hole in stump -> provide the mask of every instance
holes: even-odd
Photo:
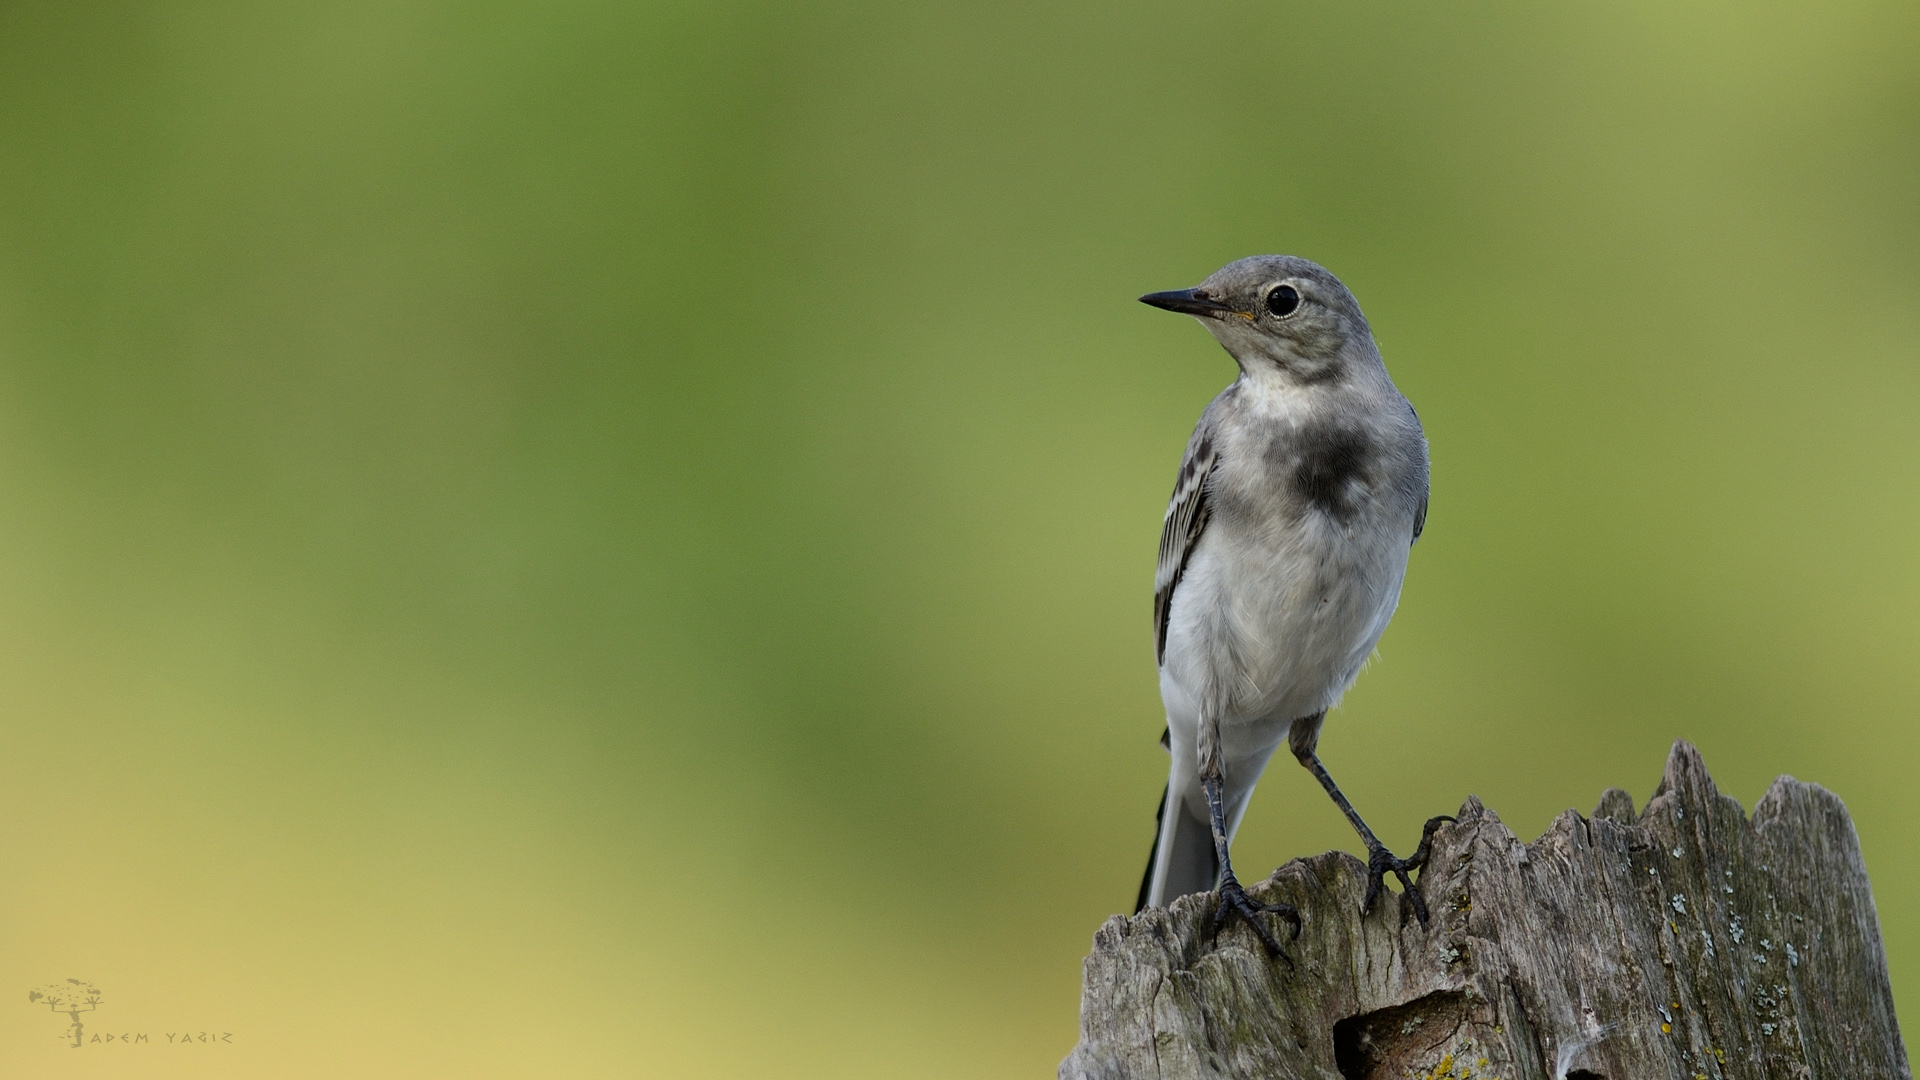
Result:
[[[1407,1003],[1344,1019],[1335,1023],[1333,1032],[1336,1063],[1344,1080],[1401,1080],[1409,1074],[1417,1075],[1429,1068],[1447,1049],[1454,1036],[1468,1019],[1470,1009],[1466,994],[1459,991],[1438,991]]]
[[[1565,1074],[1564,1080],[1608,1080],[1604,1075],[1585,1069],[1575,1069]]]

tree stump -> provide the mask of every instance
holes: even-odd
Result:
[[[1433,913],[1424,931],[1397,894],[1385,894],[1363,918],[1364,864],[1342,851],[1290,862],[1249,892],[1257,899],[1296,904],[1305,930],[1288,948],[1293,965],[1269,957],[1243,923],[1208,934],[1211,893],[1105,922],[1085,963],[1080,1043],[1058,1070],[1062,1080],[1231,1077],[1349,1080],[1911,1080],[1893,1006],[1875,909],[1852,823],[1839,797],[1783,775],[1747,819],[1738,802],[1718,793],[1695,747],[1678,742],[1652,800],[1637,817],[1627,792],[1610,788],[1589,819],[1569,809],[1533,844],[1523,844],[1475,797],[1436,835],[1432,858],[1418,883]]]

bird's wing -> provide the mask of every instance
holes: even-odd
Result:
[[[1154,607],[1156,662],[1163,662],[1171,604],[1176,589],[1209,518],[1206,496],[1207,482],[1217,460],[1211,424],[1203,419],[1190,440],[1181,465],[1177,482],[1165,516],[1156,569]]]
[[[1412,539],[1410,543],[1417,542],[1423,532],[1429,508],[1430,489],[1427,481],[1423,478],[1422,488],[1414,519]],[[1416,432],[1421,427],[1417,412],[1411,402],[1407,401],[1406,406],[1415,426]],[[1424,437],[1420,440],[1422,453],[1424,456]]]

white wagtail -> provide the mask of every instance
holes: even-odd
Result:
[[[1187,446],[1164,522],[1155,583],[1155,642],[1173,766],[1138,906],[1160,906],[1189,893],[1220,890],[1214,925],[1236,914],[1246,919],[1272,954],[1285,956],[1257,913],[1274,912],[1301,928],[1293,906],[1250,901],[1232,871],[1228,850],[1259,776],[1283,737],[1344,813],[1369,850],[1369,881],[1362,912],[1371,910],[1387,871],[1397,875],[1424,927],[1429,913],[1407,874],[1424,863],[1441,816],[1429,821],[1413,858],[1393,857],[1354,810],[1314,753],[1322,723],[1371,654],[1396,608],[1410,553],[1427,517],[1429,468],[1426,441],[1414,410],[1392,382],[1356,300],[1334,275],[1313,262],[1290,256],[1257,256],[1230,263],[1195,288],[1141,296],[1151,306],[1195,316],[1237,362],[1240,377],[1206,407]]]

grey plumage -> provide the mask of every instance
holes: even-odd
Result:
[[[1188,444],[1163,527],[1155,582],[1154,637],[1173,765],[1141,903],[1161,906],[1182,894],[1213,889],[1233,881],[1225,850],[1271,753],[1291,734],[1294,754],[1317,775],[1373,849],[1378,845],[1313,756],[1321,718],[1353,682],[1393,615],[1413,542],[1424,526],[1428,495],[1428,452],[1419,420],[1389,377],[1359,305],[1336,277],[1315,263],[1289,256],[1259,256],[1231,263],[1194,289],[1142,297],[1149,304],[1194,315],[1236,360],[1240,377],[1207,406]],[[1213,777],[1225,835],[1216,835],[1205,781]],[[1387,871],[1402,866],[1381,848]]]

